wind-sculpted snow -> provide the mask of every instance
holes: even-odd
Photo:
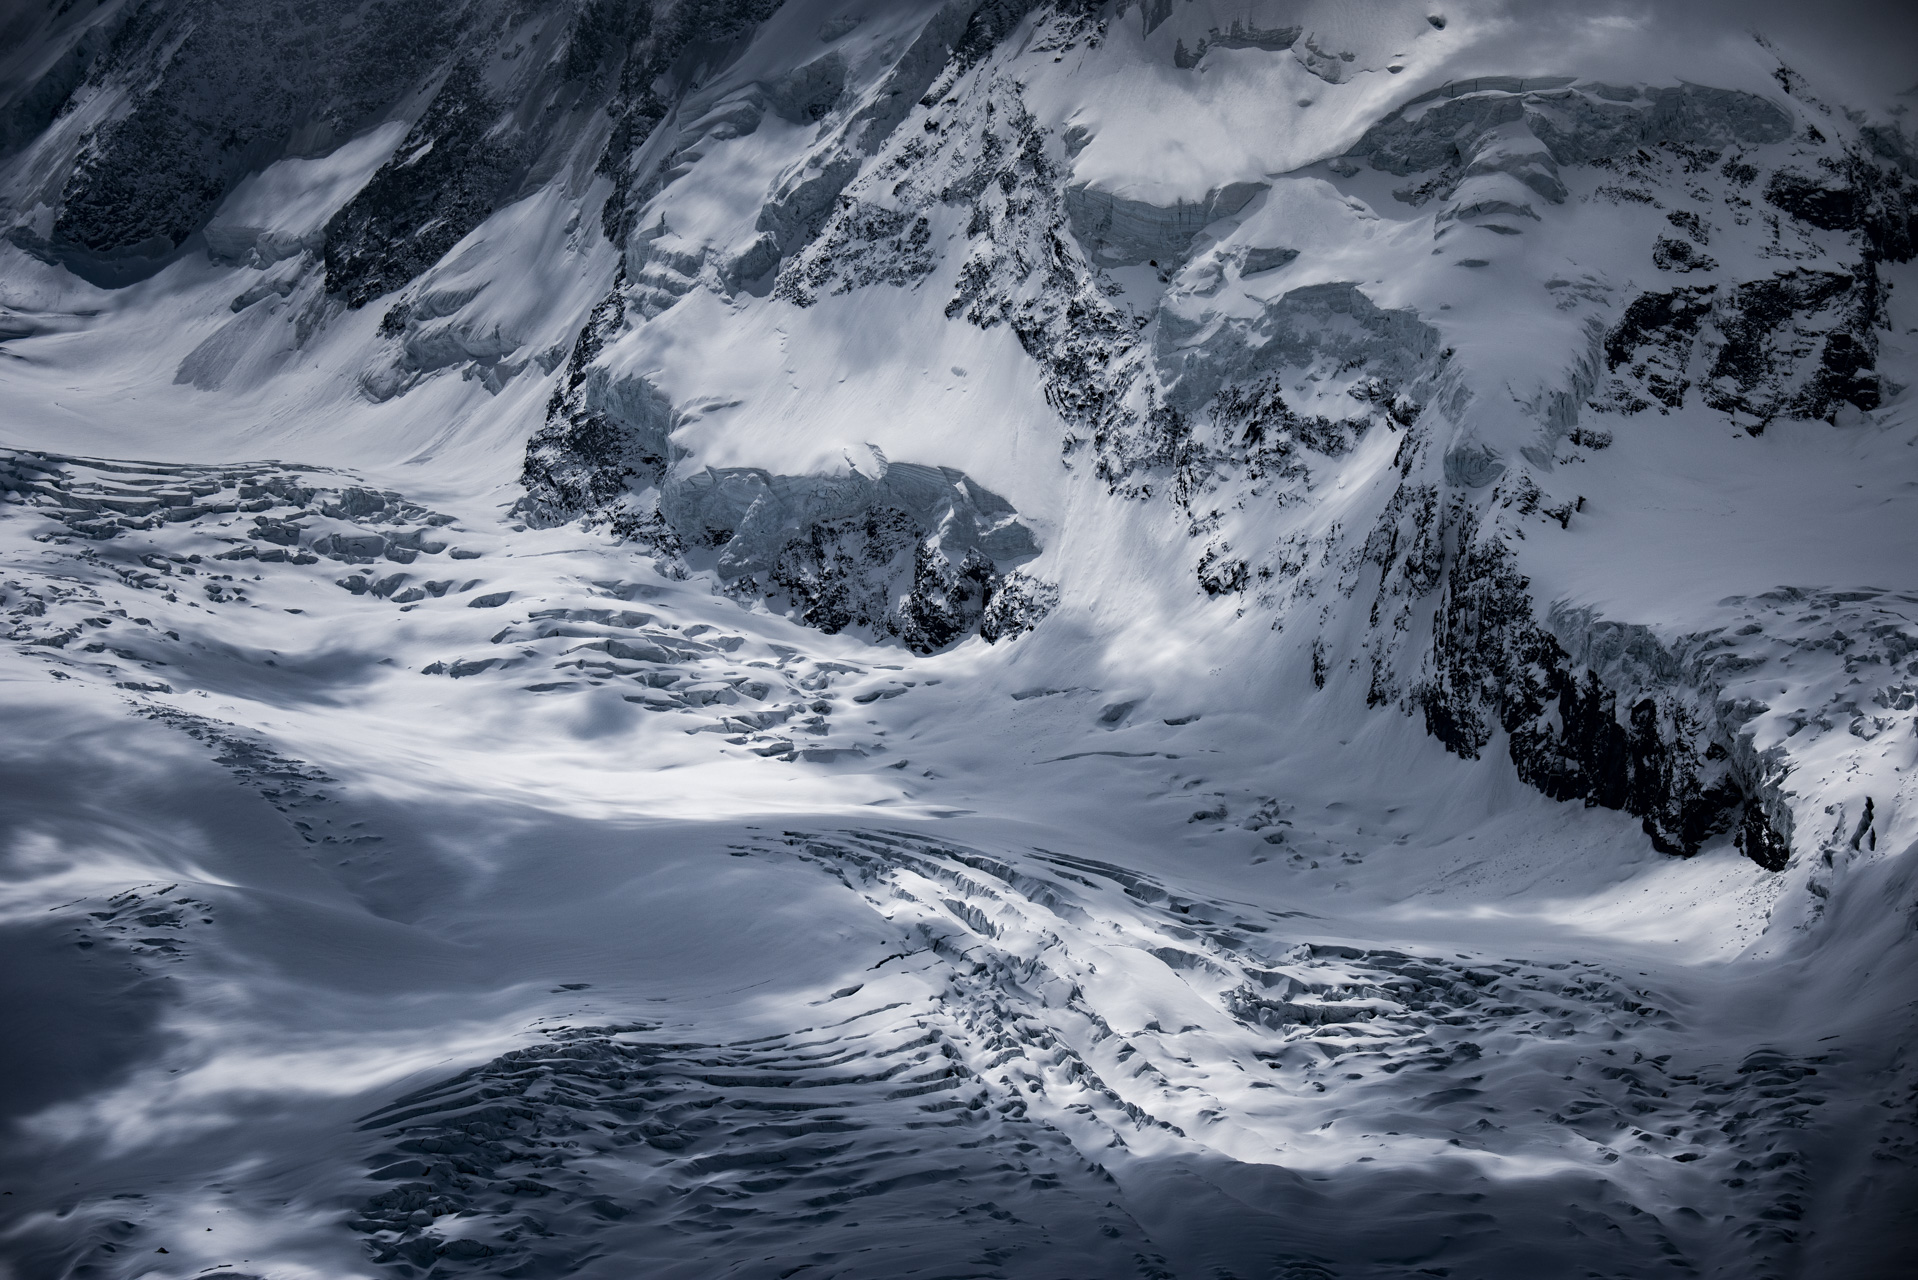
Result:
[[[578,604],[505,609],[517,593],[488,590],[479,552],[446,541],[452,518],[333,476],[268,467],[217,468],[135,467],[14,453],[0,477],[13,501],[26,502],[39,520],[93,543],[80,558],[92,571],[77,581],[148,594],[182,612],[258,606],[259,595],[302,600],[304,607],[280,606],[289,614],[324,614],[340,592],[404,612],[426,605],[486,610],[466,632],[467,648],[419,667],[425,675],[510,681],[534,695],[612,687],[634,708],[659,711],[703,710],[694,732],[717,732],[763,756],[863,756],[877,741],[824,743],[834,705],[817,694],[824,680],[789,668],[797,654],[759,646],[742,653],[743,638],[704,624],[682,629],[640,609],[606,606],[655,596],[656,588],[611,581],[587,585]],[[5,604],[15,643],[45,650],[75,651],[92,677],[135,692],[173,693],[167,668],[195,665],[200,645],[149,619],[106,608],[95,588],[54,579]],[[312,798],[292,782],[306,775],[265,773],[277,808]],[[213,741],[227,741],[197,718],[164,707],[149,714]],[[235,739],[226,754],[241,763],[259,750]]]
[[[1911,1062],[1918,638],[1912,475],[1918,369],[1918,149],[1901,108],[1825,53],[1696,13],[1179,0],[595,0],[410,6],[105,0],[0,18],[0,1001],[0,1274],[10,1277],[839,1276],[1149,1277],[1892,1276],[1910,1271],[1918,1086]]]
[[[1575,84],[1568,78],[1533,80],[1494,76],[1447,84],[1418,97],[1369,130],[1350,154],[1398,176],[1436,170],[1473,175],[1500,172],[1517,173],[1549,201],[1562,202],[1567,194],[1552,171],[1538,166],[1584,164],[1616,159],[1644,147],[1716,148],[1781,143],[1792,135],[1792,119],[1775,104],[1753,94],[1695,85],[1660,87]],[[1545,159],[1528,161],[1520,139],[1532,142],[1531,157],[1543,149]]]
[[[876,1276],[964,1262],[1065,1274],[1152,1274],[1151,1242],[1117,1204],[1112,1178],[1010,1094],[989,1107],[951,1041],[952,1015],[923,996],[918,1001],[820,1000],[820,1023],[731,1042],[687,1041],[698,1029],[643,1024],[555,1029],[551,1045],[521,1049],[391,1103],[362,1122],[392,1144],[368,1157],[373,1181],[391,1184],[365,1201],[353,1228],[367,1234],[373,1260],[461,1273],[565,1274],[598,1257],[615,1256],[675,1275],[717,1265],[768,1277],[807,1263]],[[432,1227],[449,1216],[461,1219],[461,1234],[449,1240]]]
[[[1851,1178],[1828,1152],[1818,1108],[1895,1088],[1808,1032],[1774,1048],[1711,1030],[1715,997],[1686,975],[1529,943],[1510,951],[1417,938],[1416,926],[1353,926],[1348,879],[1400,856],[1390,836],[1310,816],[1299,800],[1193,789],[1189,714],[1140,724],[1136,701],[1087,705],[1079,748],[1056,727],[1073,690],[1017,690],[1006,703],[1052,740],[1025,769],[1147,768],[1189,826],[1294,880],[1293,905],[1272,906],[1094,855],[875,824],[693,833],[689,893],[724,868],[729,936],[804,945],[815,926],[854,940],[769,1003],[742,977],[731,995],[686,1000],[618,957],[522,958],[525,1005],[498,1048],[348,1087],[303,1125],[302,1151],[338,1150],[352,1161],[296,1195],[349,1226],[381,1273],[567,1274],[617,1259],[670,1275],[817,1267],[873,1277],[952,1261],[1006,1275],[1178,1275],[1197,1257],[1226,1269],[1385,1277],[1414,1264],[1487,1275],[1570,1265],[1621,1277],[1661,1270],[1762,1274],[1795,1264],[1823,1177]],[[372,707],[438,680],[529,703],[595,696],[766,768],[866,769],[937,788],[943,749],[899,740],[946,691],[944,678],[807,655],[762,633],[771,615],[739,615],[739,630],[686,622],[686,583],[602,580],[530,600],[513,546],[395,493],[315,468],[102,463],[15,451],[8,459],[6,602],[16,654],[61,682],[111,694],[158,732],[172,731],[283,823],[281,839],[392,922],[445,912],[419,875],[452,856],[352,763],[313,764],[266,724],[305,705]],[[200,870],[159,880],[140,862],[57,900],[42,925],[82,963],[131,966],[126,999],[203,1002],[260,938],[225,924],[258,916],[251,890]],[[201,1211],[152,1189],[137,1203],[17,1221],[9,1246],[38,1271],[111,1263],[125,1250],[160,1248],[202,1267],[220,1260],[172,1226]],[[1755,656],[1700,636],[1678,656],[1576,619],[1553,618],[1570,654],[1616,686],[1752,670]],[[1777,596],[1725,607],[1837,609],[1850,667],[1909,657],[1911,631],[1889,595]],[[1820,906],[1876,853],[1878,819],[1840,811],[1810,885]],[[1864,743],[1909,722],[1911,691],[1895,680],[1858,711],[1841,740]],[[361,621],[329,651],[288,644],[277,632],[351,603]],[[254,1225],[249,1249],[292,1259],[339,1246]],[[500,862],[503,922],[539,863]],[[1912,1146],[1904,1119],[1884,1157],[1902,1168]],[[1811,627],[1792,657],[1813,659],[1831,632]],[[631,938],[674,937],[679,925],[641,919]],[[446,653],[388,677],[393,654]],[[1389,1237],[1352,1229],[1354,1215],[1395,1224]],[[1742,701],[1731,723],[1767,715]]]

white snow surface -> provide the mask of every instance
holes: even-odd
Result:
[[[205,231],[210,254],[261,266],[323,245],[324,225],[393,154],[405,135],[406,123],[392,120],[318,158],[288,157],[242,180],[227,197]]]
[[[1723,693],[1762,702],[1750,745],[1788,764],[1794,859],[1769,873],[1717,835],[1690,859],[1659,854],[1627,813],[1550,799],[1520,782],[1499,735],[1476,761],[1449,754],[1400,703],[1366,705],[1363,594],[1263,606],[1194,586],[1189,519],[1166,503],[1114,497],[1069,433],[1015,331],[946,315],[967,253],[964,206],[940,207],[925,275],[795,302],[718,282],[772,194],[868,98],[940,5],[790,0],[647,145],[704,140],[616,247],[599,230],[611,183],[578,164],[490,217],[405,291],[416,321],[402,339],[324,297],[315,237],[400,143],[397,123],[245,178],[188,252],[142,282],[105,290],[0,243],[0,371],[0,789],[1,1277],[560,1276],[1889,1276],[1910,1273],[1918,1134],[1918,737],[1905,670],[1850,661],[1832,633],[1918,635],[1918,273],[1893,263],[1879,409],[1749,431],[1703,406],[1603,418],[1609,449],[1562,446],[1540,412],[1631,295],[1672,284],[1639,259],[1665,211],[1592,197],[1609,175],[1567,167],[1568,200],[1507,236],[1392,197],[1410,178],[1330,167],[1376,120],[1427,91],[1486,75],[1742,89],[1806,121],[1809,95],[1882,114],[1830,73],[1791,100],[1740,23],[1636,10],[1181,0],[1106,6],[1103,40],[1054,41],[1039,10],[938,107],[913,106],[901,136],[1013,82],[1073,183],[1165,208],[1246,181],[1263,189],[1166,264],[1107,272],[1126,305],[1208,335],[1309,286],[1350,283],[1377,308],[1412,313],[1463,372],[1440,431],[1528,473],[1575,517],[1524,524],[1514,554],[1543,616],[1634,624],[1673,648],[1713,632],[1749,663]],[[880,459],[953,468],[1016,507],[1063,602],[1029,635],[931,653],[815,630],[588,527],[528,527],[518,474],[578,331],[622,265],[663,306],[634,316],[594,366],[673,402],[675,466],[840,476]],[[1244,553],[1365,536],[1397,482],[1398,429],[1379,426],[1314,470],[1301,501],[1229,505],[1211,527]],[[848,86],[826,119],[719,138],[694,117],[833,52]],[[1303,31],[1287,49],[1217,46],[1187,70],[1171,54],[1234,23]],[[1726,280],[1772,268],[1728,224],[1709,248]],[[1300,380],[1301,404],[1349,406],[1345,382]],[[1308,644],[1322,622],[1334,672],[1317,688]],[[1306,64],[1307,36],[1344,68],[1332,82]],[[378,534],[376,560],[314,547]],[[1841,248],[1807,232],[1801,261],[1830,265]],[[1276,247],[1299,256],[1253,273],[1245,253]],[[1401,630],[1423,644],[1434,614],[1419,604]]]

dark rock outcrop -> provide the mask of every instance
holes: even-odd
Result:
[[[253,3],[248,0],[180,0],[130,7],[104,47],[106,27],[91,32],[14,110],[10,131],[16,141],[37,122],[42,129],[92,96],[122,94],[124,102],[88,134],[56,198],[52,232],[43,242],[19,227],[14,239],[100,284],[118,284],[150,274],[198,230],[241,177],[288,152],[344,140],[381,118],[455,42],[466,6],[453,2]]]
[[[589,400],[588,375],[590,366],[621,328],[625,318],[623,269],[613,288],[595,307],[574,343],[563,379],[548,402],[545,422],[528,443],[520,481],[527,491],[516,511],[534,524],[551,525],[610,507],[630,483],[651,484],[665,466],[664,431],[632,432],[613,419],[598,402]]]
[[[1445,576],[1425,678],[1414,694],[1429,732],[1457,755],[1475,759],[1503,731],[1510,759],[1523,780],[1549,796],[1632,813],[1661,852],[1690,855],[1742,818],[1746,853],[1767,867],[1789,856],[1786,837],[1773,830],[1758,794],[1760,784],[1738,763],[1736,735],[1716,714],[1712,691],[1693,688],[1680,675],[1678,661],[1644,629],[1569,617],[1557,619],[1583,653],[1576,656],[1535,614],[1529,582],[1513,565],[1510,551],[1496,538],[1476,538],[1477,522],[1469,518],[1458,532],[1461,549]],[[1603,678],[1592,663],[1610,668]]]
[[[1055,586],[1016,569],[1002,578],[986,605],[979,622],[979,633],[989,644],[1016,637],[1036,627],[1059,603],[1059,589]]]
[[[875,638],[896,637],[917,652],[931,652],[990,629],[995,639],[1018,634],[1043,618],[1057,592],[1023,577],[1017,595],[992,613],[1006,570],[1038,553],[1038,544],[1011,504],[954,469],[888,462],[874,449],[869,474],[789,476],[752,468],[724,468],[674,475],[677,453],[669,437],[677,418],[669,401],[642,378],[614,378],[592,362],[622,322],[622,291],[616,287],[583,330],[543,427],[529,443],[521,480],[528,492],[517,509],[530,521],[551,525],[579,517],[672,562],[713,571],[730,595],[771,600],[804,623],[830,633],[858,629]]]
[[[522,162],[517,146],[497,134],[494,126],[501,107],[487,96],[480,67],[472,60],[461,62],[442,84],[426,112],[407,135],[396,153],[328,223],[324,250],[327,288],[354,309],[396,290],[426,270],[495,210]]]
[[[1002,568],[1031,557],[1039,549],[1009,503],[951,468],[882,462],[877,475],[783,476],[736,467],[661,481],[658,511],[686,547],[688,562],[703,568],[709,561],[728,593],[783,602],[799,620],[830,633],[857,628],[876,638],[894,635],[916,652],[933,652],[978,631],[1001,580]]]
[[[1612,375],[1599,407],[1630,413],[1658,405],[1678,409],[1695,389],[1699,401],[1758,431],[1775,417],[1830,418],[1843,404],[1870,411],[1880,404],[1875,326],[1882,308],[1876,276],[1867,262],[1856,274],[1799,268],[1729,287],[1709,285],[1638,295],[1604,338],[1605,362]],[[1803,348],[1815,344],[1816,363],[1803,358]]]
[[[633,4],[618,0],[593,0],[582,29],[590,33],[592,57],[582,57],[581,65],[617,66],[616,88],[606,109],[613,126],[595,171],[614,180],[614,192],[601,208],[602,227],[608,239],[623,245],[632,229],[637,199],[651,173],[639,158],[648,140],[677,104],[678,97],[688,87],[686,69],[678,66],[689,47],[723,47],[778,10],[781,0],[686,0],[665,4]]]

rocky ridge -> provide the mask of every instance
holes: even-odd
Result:
[[[51,3],[0,26],[0,404],[0,653],[8,696],[5,935],[31,1058],[0,1112],[15,1183],[3,1236],[31,1275],[572,1272],[1072,1275],[1859,1274],[1899,1249],[1917,1129],[1906,1033],[1918,612],[1907,556],[1915,153],[1903,115],[1817,93],[1774,47],[1739,32],[1680,67],[1598,23],[1581,45],[1487,44],[1487,10],[1174,2],[634,0],[238,9],[228,0]]]
[[[1318,173],[1337,184],[1373,171],[1408,180],[1392,196],[1428,222],[1439,255],[1464,236],[1544,234],[1567,202],[1664,207],[1663,229],[1642,248],[1654,272],[1687,282],[1625,296],[1598,279],[1548,281],[1558,308],[1580,316],[1583,347],[1564,381],[1532,401],[1514,444],[1490,444],[1476,421],[1487,393],[1418,314],[1382,308],[1346,281],[1266,291],[1252,314],[1219,293],[1292,266],[1300,251],[1232,237],[1234,221],[1270,184],[1223,186],[1197,204],[1160,208],[1068,180],[1082,138],[1040,127],[1006,72],[956,53],[949,66],[920,104],[924,122],[874,141],[872,122],[825,135],[803,166],[838,183],[837,203],[810,237],[782,231],[774,295],[804,307],[820,296],[953,279],[946,315],[987,329],[1008,323],[1043,373],[1048,399],[1064,420],[1066,465],[1084,449],[1115,496],[1172,498],[1203,545],[1194,573],[1205,595],[1247,597],[1296,629],[1323,585],[1351,598],[1371,571],[1376,595],[1361,641],[1367,702],[1401,706],[1451,749],[1476,757],[1499,724],[1521,776],[1551,795],[1632,811],[1661,850],[1688,853],[1732,829],[1762,865],[1780,866],[1790,845],[1790,807],[1698,664],[1668,656],[1658,664],[1674,694],[1647,700],[1585,661],[1586,638],[1563,641],[1505,549],[1532,518],[1570,526],[1583,499],[1546,492],[1555,456],[1588,454],[1610,443],[1605,417],[1702,405],[1757,435],[1777,416],[1852,420],[1881,403],[1876,336],[1886,326],[1879,264],[1911,259],[1912,151],[1894,130],[1831,136],[1767,98],[1726,90],[1490,77],[1445,86],[1406,103]],[[670,417],[608,433],[604,389],[557,399],[529,458],[528,481],[541,502],[555,450],[587,479],[571,502],[542,499],[553,516],[606,502],[621,449],[664,460]],[[1316,485],[1353,474],[1352,452],[1370,431],[1399,436],[1373,526],[1270,535],[1286,525],[1251,512],[1311,502]],[[1035,18],[1027,49],[1099,40],[1099,26],[1064,12]],[[1159,274],[1164,296],[1143,310],[1107,274],[1142,264]],[[596,353],[623,323],[671,324],[645,304],[633,321],[595,322],[574,350]],[[956,266],[942,269],[935,228],[964,226]],[[1311,641],[1316,683],[1325,682],[1324,641]],[[850,169],[845,137],[873,157]],[[599,453],[564,440],[619,440]]]
[[[1073,175],[1093,133],[1040,122],[1018,68],[1098,50],[1121,15],[1066,5],[950,4],[875,50],[845,39],[859,24],[820,27],[817,55],[748,80],[726,77],[778,6],[581,4],[535,20],[486,6],[440,6],[414,39],[365,55],[381,15],[290,79],[211,83],[256,46],[278,50],[274,14],[196,4],[46,19],[49,62],[13,106],[14,242],[77,269],[146,273],[201,231],[244,175],[279,156],[319,153],[385,119],[391,141],[316,232],[220,239],[216,253],[272,272],[233,302],[236,320],[182,363],[179,380],[217,389],[279,308],[303,344],[337,312],[380,302],[387,351],[361,377],[381,400],[455,367],[496,392],[531,369],[558,379],[525,461],[523,515],[543,524],[585,517],[661,560],[831,632],[850,630],[931,653],[971,634],[1014,635],[1042,618],[1057,588],[1019,568],[1041,548],[1009,503],[961,472],[867,455],[833,478],[737,466],[690,472],[674,439],[692,409],[614,359],[636,334],[674,325],[674,308],[701,291],[743,307],[764,293],[798,308],[871,289],[937,290],[948,321],[1011,331],[1038,369],[1069,469],[1085,458],[1114,497],[1173,501],[1195,542],[1194,589],[1272,615],[1325,684],[1340,598],[1372,597],[1354,646],[1368,704],[1397,706],[1462,755],[1484,751],[1496,721],[1521,775],[1547,792],[1641,815],[1658,847],[1688,853],[1733,827],[1769,866],[1790,846],[1790,809],[1706,683],[1655,707],[1574,657],[1508,552],[1540,516],[1570,528],[1583,496],[1557,492],[1560,467],[1607,446],[1607,416],[1710,411],[1756,436],[1778,418],[1855,422],[1897,391],[1877,370],[1890,267],[1913,257],[1918,154],[1898,128],[1837,114],[1779,60],[1774,97],[1728,89],[1492,76],[1445,84],[1401,102],[1332,160],[1163,205]],[[1545,281],[1554,306],[1581,326],[1567,368],[1506,412],[1493,374],[1459,358],[1430,310],[1381,304],[1354,281],[1315,278],[1315,252],[1265,240],[1269,210],[1302,198],[1378,199],[1373,176],[1387,178],[1396,218],[1428,227],[1436,260],[1472,272],[1593,206],[1661,212],[1641,252],[1652,287],[1588,273]],[[538,348],[468,315],[481,292],[442,259],[499,207],[585,163],[611,183],[598,222],[620,253],[619,275],[573,339]],[[664,202],[713,158],[779,129],[794,139],[743,240],[709,243],[669,229]],[[1336,86],[1353,60],[1301,28],[1231,24],[1186,35],[1172,8],[1144,7],[1142,31],[1191,72],[1214,50],[1280,53]],[[1375,515],[1315,519],[1324,485],[1365,484]],[[163,166],[133,163],[176,134]],[[1368,441],[1393,436],[1390,473]]]

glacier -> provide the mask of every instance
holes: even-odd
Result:
[[[1892,8],[1371,0],[21,0],[0,10],[0,629],[0,1277],[279,1280],[485,1276],[1183,1278],[1906,1276],[1918,1256],[1918,151],[1913,20]]]

